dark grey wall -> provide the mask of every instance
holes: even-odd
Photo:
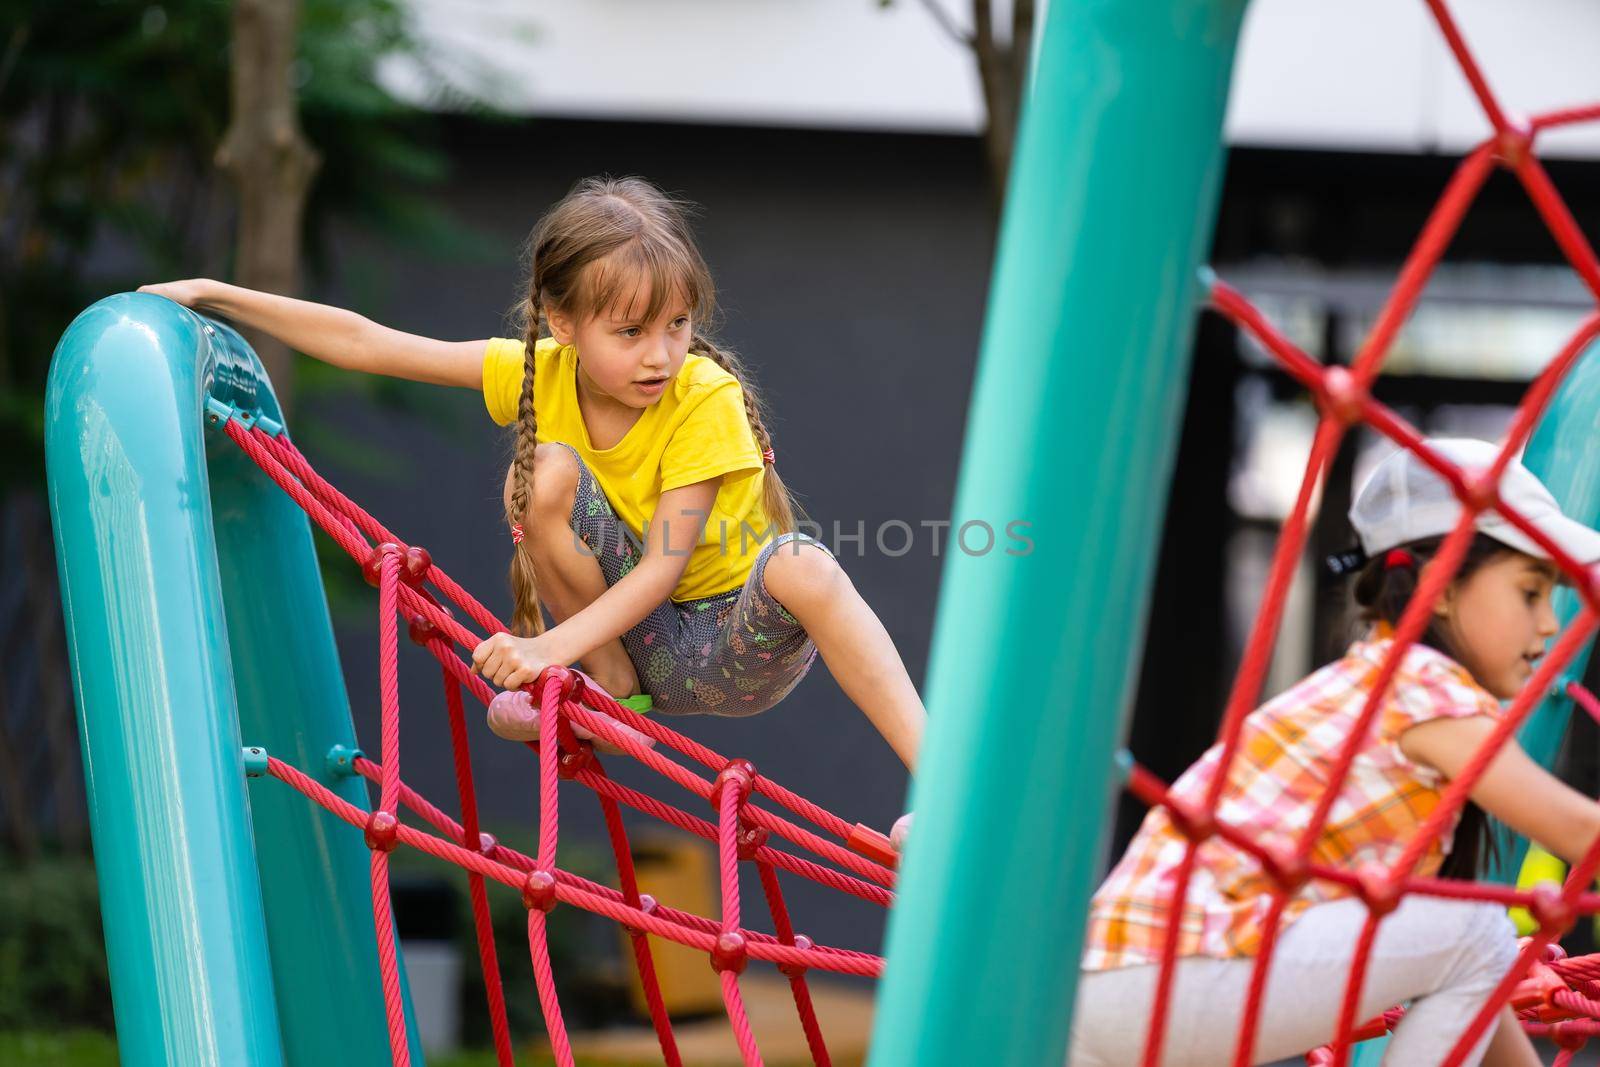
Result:
[[[451,132],[459,173],[443,193],[450,206],[487,237],[482,260],[449,265],[352,234],[334,243],[328,281],[314,296],[344,304],[400,329],[457,340],[502,332],[502,314],[516,296],[518,247],[540,212],[585,174],[638,173],[703,205],[698,231],[721,291],[725,338],[746,357],[773,411],[778,466],[831,543],[835,522],[846,535],[864,523],[868,542],[839,544],[842,565],[897,643],[914,683],[923,681],[942,559],[919,522],[949,519],[994,238],[976,142],[966,139],[529,121],[495,128],[461,126]],[[505,570],[510,548],[498,501],[508,439],[488,418],[478,395],[417,387],[434,395],[452,429],[376,412],[365,403],[320,406],[305,415],[347,421],[344,431],[392,457],[394,474],[374,479],[334,449],[304,444],[316,464],[401,536],[419,544],[502,617],[510,615]],[[671,724],[725,754],[751,758],[759,769],[845,817],[885,829],[902,812],[907,777],[895,756],[834,683],[821,662],[779,707],[750,719],[687,718]],[[454,789],[437,670],[409,644],[401,658],[406,780],[453,809]],[[530,754],[477,728],[473,733],[479,788],[491,825],[531,824],[535,784]],[[824,940],[876,950],[882,921],[873,906],[791,879],[797,927]],[[338,636],[361,739],[376,745],[376,623],[341,624]],[[597,805],[577,786],[563,793],[566,833],[600,843]],[[877,551],[872,532],[889,519],[906,520],[919,533],[911,551],[896,559]],[[704,804],[615,758],[607,769],[697,813]]]

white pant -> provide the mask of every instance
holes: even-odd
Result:
[[[1400,1067],[1431,1067],[1441,1062],[1514,960],[1517,950],[1516,934],[1502,906],[1411,895],[1380,924],[1360,997],[1357,1025],[1390,1007],[1415,999],[1390,1041],[1382,1064]],[[1332,1040],[1354,949],[1367,914],[1358,899],[1347,898],[1310,907],[1280,933],[1265,991],[1252,1062],[1268,1063],[1305,1053]],[[1218,959],[1196,956],[1177,961],[1162,1060],[1163,1067],[1207,1067],[1231,1063],[1255,959]],[[1080,973],[1068,1064],[1072,1067],[1110,1067],[1140,1063],[1159,966],[1143,965],[1107,971]],[[1493,1023],[1462,1067],[1478,1065],[1494,1027]]]

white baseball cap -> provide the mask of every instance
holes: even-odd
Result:
[[[1463,508],[1450,484],[1407,449],[1400,449],[1380,462],[1359,490],[1348,516],[1369,558],[1410,541],[1447,535],[1458,523]],[[1519,513],[1578,563],[1587,565],[1600,560],[1600,533],[1564,515],[1549,490],[1516,458],[1508,463],[1498,484],[1501,502]],[[1439,456],[1470,473],[1490,468],[1500,449],[1485,441],[1462,438],[1430,438],[1426,442]],[[1480,532],[1516,550],[1541,559],[1549,559],[1547,551],[1492,509],[1478,513],[1474,524]]]

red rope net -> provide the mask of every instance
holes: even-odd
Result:
[[[539,703],[542,741],[529,743],[539,760],[539,835],[535,856],[514,851],[480,829],[462,694],[463,686],[486,706],[496,693],[454,650],[475,648],[482,638],[465,629],[425,584],[429,583],[489,634],[508,629],[431,560],[426,550],[406,544],[317,474],[290,440],[232,418],[222,425],[227,435],[359,564],[380,595],[381,763],[356,756],[353,769],[378,786],[378,807],[370,812],[350,803],[298,769],[269,756],[267,772],[362,831],[371,852],[371,885],[381,982],[394,1063],[410,1063],[389,894],[389,855],[401,843],[465,869],[498,1062],[514,1062],[485,886],[491,879],[519,892],[528,910],[528,941],[538,996],[555,1057],[562,1066],[575,1063],[554,984],[546,934],[547,913],[561,902],[613,919],[626,928],[664,1062],[681,1064],[646,936],[656,935],[705,952],[719,974],[723,999],[745,1064],[762,1063],[741,999],[739,977],[750,959],[774,963],[786,977],[815,1063],[830,1063],[807,984],[807,970],[875,977],[883,970],[880,956],[815,943],[793,930],[777,873],[780,869],[887,908],[892,899],[894,852],[884,836],[860,824],[851,824],[757,773],[749,761],[730,759],[620,705],[578,671],[551,667],[530,687]],[[398,619],[403,613],[411,640],[425,648],[441,666],[460,807],[459,822],[404,784],[400,771]],[[675,909],[640,893],[620,808],[623,804],[718,845],[721,916],[714,919]],[[613,889],[556,867],[560,781],[573,780],[597,795],[615,860],[620,888]],[[714,822],[613,781],[578,728],[622,751],[711,806]],[[740,863],[755,863],[775,933],[750,931],[741,921]],[[714,773],[710,778],[659,750],[657,744]],[[810,852],[826,864],[777,846],[774,836]],[[427,829],[400,821],[402,808],[411,811]]]
[[[1600,313],[1590,314],[1532,383],[1514,415],[1504,444],[1489,470],[1460,470],[1430,449],[1416,429],[1369,393],[1389,350],[1476,196],[1497,165],[1518,179],[1564,255],[1591,292],[1600,298],[1600,263],[1533,150],[1540,132],[1600,117],[1600,105],[1551,112],[1522,122],[1500,105],[1442,0],[1425,0],[1494,132],[1465,156],[1421,231],[1377,320],[1349,367],[1322,365],[1300,350],[1239,293],[1218,281],[1208,294],[1213,307],[1260,342],[1282,367],[1309,390],[1321,414],[1295,503],[1281,531],[1262,598],[1218,731],[1222,763],[1198,806],[1170,800],[1164,785],[1141,767],[1133,767],[1128,788],[1148,804],[1165,804],[1188,841],[1171,896],[1173,903],[1142,1062],[1149,1067],[1161,1061],[1181,917],[1199,844],[1214,835],[1254,855],[1275,884],[1239,1030],[1234,1064],[1250,1064],[1264,986],[1286,903],[1311,878],[1342,884],[1365,902],[1369,913],[1353,957],[1334,1042],[1310,1056],[1311,1063],[1345,1064],[1353,1041],[1381,1034],[1401,1017],[1397,1009],[1359,1026],[1355,1014],[1378,923],[1409,892],[1527,906],[1539,926],[1482,1010],[1467,1024],[1444,1064],[1458,1065],[1508,1000],[1531,1031],[1555,1037],[1564,1047],[1561,1061],[1600,1027],[1600,958],[1564,960],[1555,942],[1579,915],[1600,911],[1600,897],[1582,893],[1600,868],[1598,840],[1559,890],[1549,885],[1529,891],[1414,876],[1415,865],[1461,807],[1492,757],[1523,723],[1569,662],[1592,638],[1600,612],[1600,573],[1590,573],[1497,497],[1497,484],[1506,464],[1524,446],[1559,383],[1600,331]],[[1356,424],[1368,425],[1417,456],[1451,485],[1463,505],[1463,516],[1423,574],[1352,734],[1343,743],[1317,808],[1289,851],[1269,851],[1217,819],[1218,802],[1239,742],[1242,720],[1256,705],[1291,579],[1305,547],[1310,504],[1344,435]],[[1424,630],[1432,605],[1456,573],[1472,537],[1474,518],[1491,508],[1542,546],[1573,582],[1583,609],[1557,640],[1483,747],[1456,778],[1394,867],[1353,872],[1310,863],[1310,855],[1403,656]],[[1592,712],[1594,698],[1579,692],[1577,700]]]

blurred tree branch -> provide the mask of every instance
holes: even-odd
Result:
[[[100,296],[164,278],[207,275],[289,292],[299,287],[299,268],[326,269],[334,226],[359,227],[435,261],[476,255],[489,243],[439,207],[430,194],[448,173],[448,159],[435,145],[436,116],[391,93],[376,76],[380,61],[403,57],[424,86],[438,81],[443,102],[493,120],[494,109],[441,77],[418,41],[402,0],[220,0],[99,0],[89,5],[0,0],[0,542],[24,551],[0,576],[0,660],[28,665],[0,682],[0,772],[0,836],[19,848],[73,850],[85,840],[67,659],[44,492],[45,382],[54,345],[71,319]],[[355,393],[441,423],[457,408],[364,376],[310,373],[310,359],[291,372],[286,354],[270,369],[280,397]],[[361,579],[340,565],[323,573],[335,616]],[[300,202],[257,202],[253,181],[272,176]],[[301,422],[297,438],[331,437],[348,431]],[[241,186],[236,199],[218,163],[226,164]],[[306,144],[320,145],[319,172]],[[236,122],[228,126],[231,83]],[[243,247],[231,253],[236,224]]]
[[[231,178],[239,201],[235,277],[241,286],[296,297],[300,291],[301,229],[307,195],[322,158],[302,133],[290,69],[295,52],[300,0],[235,0],[232,24],[231,122],[215,157],[216,166]],[[262,361],[286,416],[292,404],[294,389],[292,353],[284,343],[259,331],[247,330],[246,337]]]
[[[997,210],[1004,196],[1023,96],[1026,91],[1035,29],[1035,0],[1012,0],[1009,34],[1003,39],[996,35],[992,0],[971,0],[972,31],[963,30],[941,0],[918,0],[930,16],[953,41],[971,51],[976,64],[985,107],[984,148],[991,189]],[[878,0],[880,7],[890,7],[895,0]]]

